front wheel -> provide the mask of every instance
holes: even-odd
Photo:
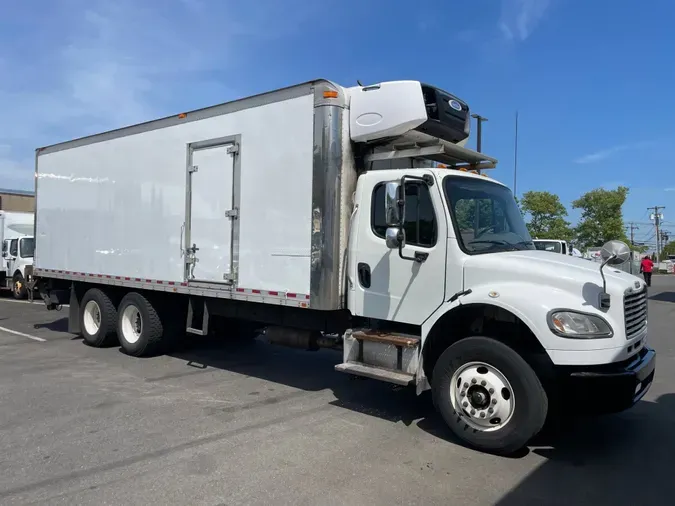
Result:
[[[434,403],[446,423],[455,434],[470,446],[483,451],[501,454],[510,454],[524,447],[543,427],[548,409],[548,398],[535,372],[521,356],[508,346],[491,338],[481,337],[470,337],[459,341],[445,350],[438,360],[433,370],[432,387]]]
[[[20,273],[14,274],[12,285],[12,294],[14,298],[18,300],[24,300],[27,296],[27,289],[25,281],[23,277]]]

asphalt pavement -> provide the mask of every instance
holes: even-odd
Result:
[[[675,277],[654,277],[649,304],[650,344],[657,349],[657,373],[649,394],[632,409],[618,415],[572,419],[537,438],[529,449],[512,458],[495,457],[465,448],[450,434],[432,408],[429,397],[371,380],[356,380],[332,370],[341,355],[330,351],[311,353],[276,347],[258,341],[245,345],[223,341],[198,339],[181,351],[147,360],[124,356],[117,347],[94,350],[66,332],[66,312],[48,312],[40,303],[28,304],[0,297],[0,504],[229,505],[241,504],[346,505],[415,504],[426,505],[671,505],[675,490]]]

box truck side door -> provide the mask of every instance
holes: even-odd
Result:
[[[415,257],[416,253],[427,255],[423,263],[401,258],[398,249],[388,249],[385,240],[386,225],[385,216],[385,182],[377,170],[361,176],[361,191],[357,192],[360,211],[354,245],[350,251],[354,289],[350,294],[350,310],[355,314],[366,317],[420,325],[444,302],[447,236],[447,221],[438,185],[428,186],[421,182],[410,181],[406,183],[406,213],[405,220],[406,244],[402,252],[404,257]]]
[[[236,252],[233,248],[233,223],[238,217],[237,200],[235,192],[235,158],[237,150],[233,140],[227,141],[213,141],[190,144],[188,159],[188,199],[186,225],[186,280],[214,283],[232,283],[234,279],[233,259]]]

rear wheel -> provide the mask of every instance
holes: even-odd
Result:
[[[471,337],[459,341],[448,348],[439,358],[434,368],[432,382],[434,403],[445,421],[453,432],[470,446],[485,451],[502,454],[510,454],[520,449],[542,429],[547,416],[548,402],[546,394],[535,372],[519,354],[503,343],[487,337]]]
[[[134,356],[146,356],[158,353],[161,348],[164,331],[158,312],[149,300],[139,293],[131,292],[123,298],[118,309],[118,321],[117,326],[120,345],[127,354]]]
[[[14,298],[18,300],[24,300],[27,296],[27,289],[25,281],[23,277],[20,273],[16,273],[13,278],[12,287],[12,294]]]
[[[109,296],[104,292],[97,288],[92,288],[87,291],[80,302],[80,328],[85,342],[89,345],[95,347],[100,347],[113,345],[116,340],[117,311]]]

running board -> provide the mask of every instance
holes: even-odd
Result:
[[[196,329],[191,327],[187,327],[186,329],[186,333],[200,336],[204,336],[206,334],[200,329]]]
[[[336,371],[358,376],[365,377],[404,386],[408,386],[414,383],[415,377],[414,375],[403,372],[369,365],[357,362],[338,363],[335,367]]]

